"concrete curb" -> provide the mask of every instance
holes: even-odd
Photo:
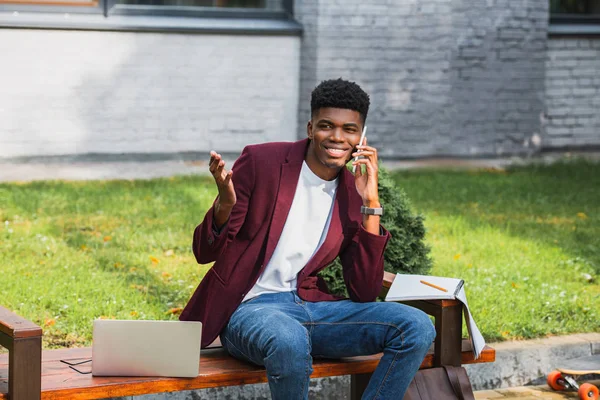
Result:
[[[208,175],[208,154],[201,159],[192,160],[186,159],[153,159],[151,155],[145,158],[142,156],[132,159],[121,157],[112,158],[108,157],[77,157],[72,160],[69,156],[46,159],[42,158],[23,161],[18,161],[0,158],[0,182],[24,182],[42,180],[88,180],[111,179],[146,179],[184,175]],[[600,160],[600,152],[589,152],[587,153],[555,153],[541,154],[530,157],[482,158],[426,158],[410,160],[382,160],[382,164],[389,170],[405,170],[429,168],[448,169],[503,169],[512,165],[522,165],[530,163],[551,163],[561,159],[568,159],[572,157],[581,157],[595,161]],[[223,155],[226,165],[232,166],[236,157],[232,155]]]
[[[547,374],[558,367],[564,360],[596,354],[600,354],[600,333],[588,333],[521,341],[515,341],[495,343],[489,345],[496,349],[496,362],[492,363],[467,365],[466,368],[473,386],[475,390],[494,389],[528,385],[537,385],[544,384]]]
[[[73,180],[78,181],[83,180],[148,179],[187,175],[208,175],[208,164],[204,162],[163,161],[155,162],[97,162],[55,163],[30,163],[24,164],[0,163],[0,182],[24,182],[46,180]],[[232,161],[228,161],[228,165],[232,165]]]
[[[573,390],[561,391],[556,392],[549,388],[547,384],[536,386],[515,387],[506,389],[478,391],[474,393],[475,400],[550,400],[579,399],[577,392]],[[596,386],[600,385],[600,381],[590,380],[592,381],[585,381],[595,384]]]

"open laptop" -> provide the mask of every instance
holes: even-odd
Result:
[[[92,360],[92,376],[152,376],[175,377],[196,377],[199,372],[200,346],[202,324],[198,322],[184,321],[112,320],[99,320],[94,320],[93,331]]]

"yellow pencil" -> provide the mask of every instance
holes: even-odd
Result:
[[[444,288],[433,284],[425,281],[424,280],[420,280],[420,283],[424,284],[439,290],[445,292],[447,292],[447,289]]]

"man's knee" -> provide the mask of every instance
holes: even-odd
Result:
[[[409,318],[406,324],[404,346],[427,351],[435,339],[436,332],[432,322],[428,315],[420,310],[414,309]]]
[[[393,309],[397,311],[395,315],[396,321],[394,325],[397,329],[397,333],[389,344],[398,350],[406,350],[411,349],[417,351],[427,351],[433,342],[436,334],[434,327],[428,315],[420,310],[415,308],[400,304],[396,304],[397,307]]]

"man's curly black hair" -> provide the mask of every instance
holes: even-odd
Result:
[[[370,103],[369,96],[358,84],[338,78],[329,80],[322,81],[312,92],[311,97],[311,112],[313,116],[317,110],[328,107],[354,110],[359,112],[364,123],[366,120]]]

